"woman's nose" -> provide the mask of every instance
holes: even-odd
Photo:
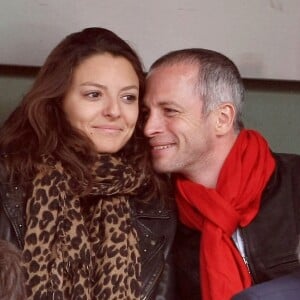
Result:
[[[108,99],[107,98],[104,110],[104,115],[105,117],[114,118],[118,118],[120,115],[121,114],[120,105],[117,99],[110,99],[112,98]]]

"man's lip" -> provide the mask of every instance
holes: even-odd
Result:
[[[156,143],[154,144],[155,143],[151,144],[151,148],[154,150],[160,150],[167,149],[175,145],[175,143]]]

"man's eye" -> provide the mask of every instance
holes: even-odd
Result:
[[[150,114],[150,110],[148,108],[144,107],[142,107],[141,112],[141,114],[146,121],[148,119]]]
[[[174,109],[170,108],[164,108],[164,112],[168,115],[172,115],[178,113],[178,111]]]

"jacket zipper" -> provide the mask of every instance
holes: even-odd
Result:
[[[240,231],[240,235],[242,242],[244,246],[244,252],[245,255],[242,257],[245,264],[248,270],[250,276],[251,276],[253,283],[255,283],[256,282],[254,274],[256,274],[255,273],[251,267],[251,262],[249,261],[249,257],[248,252],[249,254],[248,245],[245,238],[245,233],[242,227],[238,230]]]

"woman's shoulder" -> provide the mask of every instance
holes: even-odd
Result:
[[[155,231],[159,235],[164,234],[164,229],[168,228],[172,232],[176,225],[177,213],[175,200],[171,193],[170,195],[162,195],[164,196],[155,195],[151,198],[144,199],[141,194],[138,198],[138,196],[131,202],[132,216],[139,224],[143,224],[151,230]]]
[[[163,217],[171,217],[176,214],[176,210],[175,199],[174,194],[170,186],[169,182],[164,181],[164,187],[152,194],[151,183],[146,192],[141,192],[133,199],[132,204],[133,209],[135,214],[141,216],[147,216],[151,217],[152,216],[165,218]],[[148,197],[150,193],[151,197]]]
[[[0,152],[0,184],[2,184],[7,180],[8,174],[7,170],[5,166],[5,160],[7,155],[5,153],[1,153],[1,150]]]

